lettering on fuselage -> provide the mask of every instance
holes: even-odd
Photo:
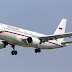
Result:
[[[19,31],[19,29],[14,27],[8,26],[6,27],[13,30],[15,30]]]

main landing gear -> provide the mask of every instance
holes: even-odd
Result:
[[[40,53],[41,51],[41,49],[35,49],[35,53]]]
[[[17,51],[15,49],[15,45],[11,45],[11,46],[13,49],[14,50],[10,53],[13,55],[17,55]]]

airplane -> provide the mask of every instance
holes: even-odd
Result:
[[[17,55],[18,53],[15,49],[15,45],[21,46],[24,47],[31,47],[35,48],[35,53],[40,53],[41,51],[41,49],[52,49],[61,48],[67,46],[71,43],[72,43],[72,41],[67,42],[65,41],[64,40],[65,37],[67,37],[71,38],[72,34],[72,32],[66,33],[65,32],[66,27],[67,19],[65,19],[63,18],[60,23],[55,32],[53,32],[55,33],[51,35],[47,35],[35,32],[24,29],[23,29],[16,27],[8,25],[1,23],[0,24],[0,49],[6,48],[6,47],[9,43],[13,49],[13,51],[11,51],[12,56],[13,55]]]

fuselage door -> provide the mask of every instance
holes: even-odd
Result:
[[[1,23],[2,31],[5,31],[4,25],[2,24]]]
[[[6,35],[5,37],[4,30],[4,25],[2,24],[0,24],[0,39],[5,39]]]

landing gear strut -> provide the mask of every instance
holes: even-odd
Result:
[[[10,53],[13,55],[17,55],[17,51],[15,49],[15,45],[11,45],[11,46],[13,49],[14,50]]]
[[[41,51],[41,49],[35,49],[35,53],[40,53]]]

